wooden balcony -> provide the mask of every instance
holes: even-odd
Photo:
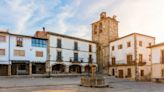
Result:
[[[126,62],[122,60],[118,60],[120,61],[116,61],[115,63],[110,64],[110,66],[132,66],[136,65],[135,61],[131,61],[127,63],[128,62],[124,63],[117,63],[120,62]]]
[[[139,61],[138,65],[141,66],[142,66],[146,65],[146,61]]]

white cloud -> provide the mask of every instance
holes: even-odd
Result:
[[[7,0],[9,1],[6,0],[6,1],[10,9],[10,13],[11,11],[13,15],[10,16],[14,16],[15,19],[13,19],[16,25],[16,31],[14,32],[19,33],[20,33],[26,29],[26,26],[29,19],[30,19],[34,12],[35,8],[35,6],[33,2],[26,4],[23,3],[22,0],[13,0],[15,1],[11,0]]]
[[[0,15],[1,13],[0,19],[3,21],[9,21],[9,24],[12,24],[11,26],[15,25],[15,29],[17,33],[22,32],[20,33],[25,33],[30,30],[31,32],[35,31],[39,28],[37,27],[45,26],[47,30],[59,33],[71,35],[89,39],[90,37],[91,39],[91,28],[90,24],[95,21],[99,20],[99,13],[103,11],[106,11],[110,16],[115,15],[117,15],[118,21],[120,21],[119,26],[119,32],[120,36],[126,35],[133,32],[137,32],[150,35],[157,37],[157,42],[160,42],[164,40],[163,37],[164,31],[163,23],[164,25],[164,10],[163,12],[164,6],[164,1],[162,0],[72,0],[72,2],[70,2],[66,3],[60,0],[50,0],[49,2],[42,0],[36,1],[38,0],[31,0],[26,2],[22,0],[5,0],[8,4],[0,9]],[[6,15],[8,15],[8,18],[5,18]],[[10,25],[9,26],[10,29]]]

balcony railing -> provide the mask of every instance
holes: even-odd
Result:
[[[146,60],[141,60],[143,61],[139,61],[138,64],[140,66],[146,65]]]
[[[62,48],[62,45],[57,45],[57,48]]]
[[[135,61],[130,61],[128,64],[127,61],[123,60],[117,60],[119,61],[115,61],[115,63],[113,63],[111,62],[110,66],[126,66],[135,65],[136,64]]]
[[[93,63],[93,58],[88,58],[88,63]]]
[[[63,57],[57,57],[56,62],[63,62]]]
[[[77,51],[80,50],[80,48],[75,46],[73,47],[74,49],[75,50]]]
[[[83,63],[83,58],[77,58],[77,59],[73,57],[70,57],[70,62],[73,63]]]

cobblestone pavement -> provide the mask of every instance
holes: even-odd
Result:
[[[1,78],[0,76],[0,92],[164,92],[164,84],[160,83],[144,82],[138,82],[126,80],[113,78],[114,77],[106,77],[106,81],[109,85],[111,87],[107,88],[90,88],[78,86],[78,85],[80,82],[80,77],[66,78],[3,78],[5,77]]]

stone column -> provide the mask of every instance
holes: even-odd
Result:
[[[11,64],[9,64],[8,67],[8,74],[6,75],[11,76]]]
[[[69,73],[69,66],[66,66],[65,71],[67,73]]]
[[[46,61],[46,66],[45,64],[46,70],[46,74],[50,73],[52,71],[51,66],[49,61]]]
[[[29,75],[32,75],[32,64],[33,63],[29,62]]]
[[[82,73],[86,72],[85,71],[85,66],[81,66]]]

